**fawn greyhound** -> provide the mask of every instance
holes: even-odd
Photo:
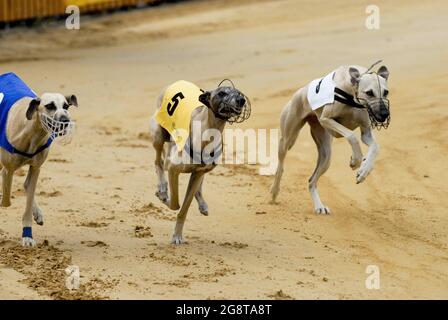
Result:
[[[77,97],[73,95],[66,97],[57,93],[46,93],[39,97],[18,77],[12,73],[0,75],[0,167],[2,179],[2,190],[1,207],[7,207],[11,206],[11,190],[14,171],[25,165],[29,165],[29,169],[24,186],[27,195],[26,206],[22,221],[23,228],[22,239],[23,246],[36,246],[32,234],[32,224],[33,218],[38,225],[43,225],[44,221],[42,211],[35,200],[35,192],[40,170],[48,155],[51,143],[55,140],[68,140],[73,133],[75,124],[71,119],[68,109],[71,106],[77,106]]]
[[[368,69],[360,66],[342,66],[323,78],[315,80],[298,90],[284,108],[281,114],[281,136],[278,153],[279,161],[273,185],[271,189],[272,199],[274,203],[280,189],[280,182],[284,168],[284,161],[287,151],[292,148],[304,123],[310,124],[311,135],[318,149],[317,165],[309,181],[309,189],[313,202],[315,212],[319,214],[330,214],[330,209],[322,203],[317,190],[318,179],[326,172],[330,165],[332,137],[344,137],[349,143],[353,151],[350,162],[350,167],[354,170],[359,168],[356,177],[357,184],[363,182],[372,170],[379,150],[372,131],[373,127],[379,128],[388,126],[390,118],[387,81],[389,76],[388,68],[382,65],[377,72],[370,71],[380,60]],[[364,159],[358,140],[353,130],[360,127],[362,142],[368,146],[368,152]]]
[[[200,212],[208,216],[208,207],[202,195],[202,184],[205,173],[209,172],[216,166],[217,158],[221,155],[222,147],[221,133],[227,123],[242,122],[250,117],[250,103],[248,98],[240,91],[233,86],[221,86],[222,82],[215,90],[203,91],[191,82],[181,80],[169,86],[163,90],[158,99],[156,111],[150,122],[150,136],[156,153],[155,166],[158,178],[157,197],[172,210],[180,209],[178,216],[172,241],[175,245],[185,243],[182,233],[187,213],[194,196],[198,202]],[[191,173],[185,197],[181,207],[179,206],[178,179],[180,173]],[[202,139],[209,132],[219,133],[213,148],[209,148],[209,142]],[[168,184],[165,178],[165,169],[168,173],[169,191],[168,196]],[[195,125],[199,125],[199,130],[194,130]]]

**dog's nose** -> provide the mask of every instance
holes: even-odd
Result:
[[[386,105],[382,100],[380,103],[380,107],[379,114],[381,118],[382,121],[384,121],[389,117],[390,113]]]
[[[60,122],[64,122],[65,123],[70,122],[70,118],[65,115],[61,115],[59,119]]]
[[[237,100],[238,105],[241,107],[243,107],[245,105],[246,101],[247,100],[243,97],[239,97]]]
[[[382,121],[384,121],[388,118],[390,114],[388,110],[386,109],[388,108],[381,108],[380,111],[380,116]]]

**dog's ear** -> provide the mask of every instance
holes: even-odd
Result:
[[[206,91],[202,93],[199,97],[199,101],[208,107],[210,107],[210,103],[211,93],[208,91]]]
[[[36,98],[32,99],[26,112],[26,118],[29,120],[31,120],[35,111],[36,111],[41,102],[40,98]]]
[[[351,83],[354,85],[358,83],[359,83],[360,79],[360,73],[358,69],[351,67],[349,68],[349,72],[351,79]]]
[[[383,77],[384,79],[388,80],[389,74],[389,72],[386,66],[381,66],[378,70],[378,72],[377,72],[379,76]]]
[[[65,97],[69,105],[72,106],[78,107],[78,103],[77,98],[75,95],[70,95]]]

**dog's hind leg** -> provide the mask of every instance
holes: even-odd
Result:
[[[164,167],[163,150],[163,143],[161,144],[157,144],[153,143],[154,147],[156,151],[155,167],[158,180],[156,195],[162,202],[166,204],[169,202],[168,193],[168,184],[165,177]]]
[[[316,144],[318,151],[318,155],[317,164],[315,169],[312,175],[309,180],[309,189],[314,205],[314,209],[316,213],[321,214],[330,214],[330,209],[323,204],[318,193],[317,187],[317,183],[319,179],[328,169],[330,165],[331,155],[331,151],[332,135],[325,129],[321,126],[317,118],[313,117],[308,120],[310,127],[311,134]]]
[[[28,175],[27,179],[28,181],[26,191],[27,196],[26,205],[25,211],[22,218],[23,231],[22,240],[22,246],[35,246],[35,242],[33,239],[31,230],[32,226],[33,216],[33,208],[35,204],[34,200],[36,187],[38,178],[40,171],[39,167],[30,166]]]
[[[168,196],[168,184],[165,177],[164,166],[164,144],[166,141],[164,129],[153,119],[151,119],[150,126],[150,135],[152,142],[153,147],[156,153],[155,166],[156,173],[158,178],[157,190],[155,194],[164,204],[168,204],[169,201]]]
[[[281,134],[281,138],[279,143],[278,154],[278,166],[276,171],[275,178],[274,182],[271,188],[272,202],[275,202],[276,199],[280,190],[280,183],[281,179],[284,169],[284,161],[287,153],[292,147],[295,143],[297,139],[299,133],[305,123],[301,110],[301,106],[293,103],[294,102],[290,101],[282,112],[280,122]]]
[[[182,235],[183,231],[183,228],[188,210],[190,206],[194,196],[198,190],[203,180],[204,172],[193,172],[190,177],[189,183],[187,189],[185,198],[181,208],[177,216],[176,226],[175,227],[175,231],[172,239],[172,243],[177,244],[181,244],[185,242]]]
[[[10,202],[11,196],[11,192],[13,176],[13,171],[3,167],[1,172],[2,174],[2,197],[1,206],[4,207],[9,207],[11,204],[11,200]]]
[[[208,216],[209,212],[208,211],[208,206],[206,202],[203,197],[202,190],[203,179],[199,187],[199,190],[196,192],[195,197],[198,203],[200,213],[205,216]]]
[[[44,223],[44,216],[42,211],[38,205],[35,199],[34,199],[32,207],[32,212],[34,219],[34,220],[37,224],[42,226]],[[28,188],[30,184],[32,170],[29,170],[25,181],[24,186],[25,192],[28,192]]]

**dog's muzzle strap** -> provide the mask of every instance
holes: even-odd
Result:
[[[335,87],[334,91],[335,95],[334,94],[334,99],[339,102],[353,107],[362,109],[366,108],[364,105],[360,104],[355,101],[353,96],[346,92],[336,87]]]
[[[368,109],[369,117],[372,127],[378,129],[376,130],[381,130],[382,128],[387,129],[390,123],[390,117],[389,104],[389,100],[386,99],[385,101],[386,101],[385,107],[386,107],[389,113],[389,115],[386,119],[385,121],[381,122],[378,121],[375,116],[373,112],[370,107],[366,109]]]
[[[251,106],[250,101],[248,97],[244,96],[246,101],[244,105],[238,110],[233,104],[226,102],[222,102],[219,110],[214,115],[219,118],[224,120],[230,124],[236,123],[240,123],[246,121],[250,117],[251,113]]]
[[[71,121],[65,122],[57,120],[45,114],[40,114],[40,118],[42,126],[47,133],[50,134],[50,138],[55,141],[59,141],[59,142],[64,144],[70,142],[74,132],[75,128],[75,122]]]

